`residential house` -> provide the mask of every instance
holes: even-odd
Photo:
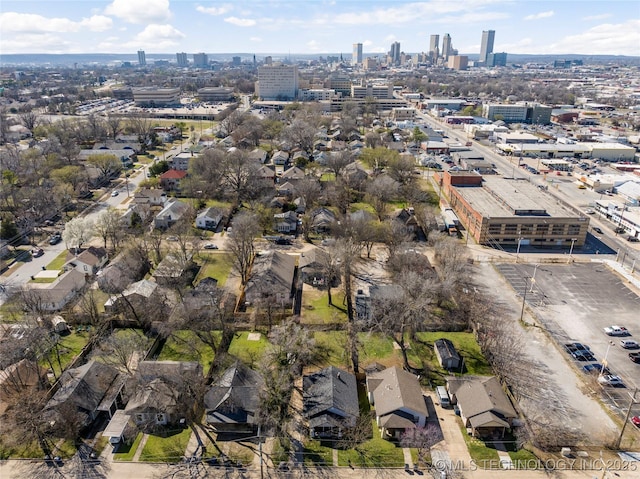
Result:
[[[258,426],[257,414],[260,403],[260,393],[264,388],[264,379],[259,373],[238,362],[225,370],[220,377],[214,381],[206,393],[204,399],[206,411],[206,422],[215,429],[218,434],[226,432],[231,433],[239,433],[256,434]]]
[[[167,200],[167,196],[166,192],[160,189],[142,188],[133,195],[132,204],[150,206],[163,206]]]
[[[188,171],[190,161],[194,156],[193,152],[181,152],[172,157],[169,163],[170,169],[180,171]]]
[[[86,275],[75,269],[71,269],[57,277],[54,282],[49,284],[33,283],[28,283],[24,296],[27,302],[27,306],[34,310],[41,311],[53,312],[62,310],[69,302],[76,298],[77,294],[86,286]]]
[[[181,252],[169,252],[157,266],[153,273],[153,277],[157,284],[165,286],[186,285],[190,284],[195,277],[194,264],[190,253],[185,258]]]
[[[370,402],[375,408],[377,425],[380,429],[383,438],[398,440],[407,429],[425,426],[429,415],[424,397],[417,377],[397,366],[367,375],[366,382],[368,397]]]
[[[322,207],[317,209],[312,212],[311,228],[315,233],[320,234],[325,234],[329,233],[334,224],[336,223],[337,219],[336,215],[330,210],[324,207]]]
[[[292,163],[294,164],[298,164],[298,162],[303,162],[303,164],[309,161],[309,157],[308,153],[302,150],[297,150],[299,151],[294,152],[292,156]]]
[[[261,164],[264,164],[267,160],[267,153],[264,149],[258,148],[256,148],[249,153],[249,158],[255,161],[257,161]]]
[[[276,189],[277,189],[277,193],[282,196],[286,196],[289,197],[293,195],[295,191],[295,187],[294,186],[291,182],[287,181],[284,182],[279,184]]]
[[[449,339],[443,338],[434,341],[434,350],[440,365],[447,370],[458,370],[462,365],[462,358],[456,350],[453,344]]]
[[[281,307],[288,307],[292,305],[294,287],[293,282],[296,266],[296,257],[276,251],[271,251],[255,257],[251,278],[247,284],[245,290],[245,298],[247,302],[253,304],[266,299]]]
[[[285,170],[281,177],[280,181],[288,181],[294,184],[305,177],[305,172],[299,167],[294,166],[286,170]]]
[[[289,153],[286,152],[281,150],[278,150],[273,152],[272,158],[271,158],[273,165],[283,166],[287,164],[289,160]]]
[[[403,293],[401,285],[395,284],[372,284],[367,288],[358,289],[355,295],[355,307],[356,315],[359,319],[367,321],[371,319],[375,313],[375,309],[378,302],[382,302],[394,298],[402,297]]]
[[[209,207],[204,210],[197,215],[196,220],[196,228],[208,230],[212,231],[216,231],[220,225],[224,217],[223,211],[221,209],[214,207]]]
[[[253,172],[253,177],[259,180],[264,181],[265,185],[273,186],[275,181],[276,175],[274,170],[268,166],[262,165]]]
[[[189,208],[187,204],[175,199],[171,199],[166,202],[164,208],[155,216],[154,223],[155,228],[164,230],[167,229],[180,220],[187,212]]]
[[[83,420],[83,425],[89,425],[101,415],[110,418],[122,401],[122,390],[125,378],[112,366],[92,360],[82,366],[65,371],[59,381],[59,387],[45,406],[46,411],[56,411],[63,416],[69,413],[69,408],[73,409],[79,413]]]
[[[452,403],[458,405],[464,426],[469,430],[474,437],[499,439],[504,437],[506,431],[511,429],[517,414],[511,402],[505,393],[496,377],[467,377],[457,378],[447,378],[447,387]]]
[[[298,220],[297,215],[294,211],[288,211],[283,213],[274,214],[274,229],[281,233],[295,233],[297,229]]]
[[[93,275],[97,273],[99,269],[103,267],[108,260],[107,250],[104,248],[91,246],[75,256],[70,253],[67,257],[70,257],[64,267],[64,269],[74,268],[82,273],[89,275]]]
[[[120,295],[112,296],[106,301],[104,307],[107,312],[113,312],[132,308],[136,309],[143,308],[148,303],[159,299],[158,283],[144,279],[137,282],[130,284]]]
[[[344,174],[348,181],[350,185],[356,186],[361,184],[368,179],[368,175],[366,171],[356,162],[352,162],[346,166],[344,170]]]
[[[346,431],[355,427],[359,412],[359,405],[356,379],[354,375],[333,366],[324,369],[303,377],[303,415],[308,420],[310,436],[314,438],[325,439],[340,439]]]
[[[197,385],[203,378],[202,366],[197,362],[165,361],[140,361],[136,372],[137,386],[125,409],[125,413],[130,416],[139,428],[147,431],[154,430],[163,426],[184,424],[183,418],[189,412],[185,409],[193,406],[193,402],[201,399],[188,396],[190,390],[198,390]]]
[[[186,171],[171,169],[160,175],[160,186],[166,191],[180,191],[180,181],[188,175]]]
[[[323,152],[328,150],[328,141],[325,139],[320,139],[313,142],[314,150],[320,151],[318,152]],[[317,161],[316,155],[314,153],[314,159]]]
[[[93,149],[81,150],[78,154],[78,159],[83,162],[90,161],[92,156],[106,154],[115,156],[116,158],[120,160],[122,167],[128,168],[132,166],[136,158],[135,150],[131,148],[126,148],[122,149]],[[118,172],[114,171],[114,175]]]
[[[393,214],[393,219],[399,223],[406,228],[407,232],[413,234],[411,235],[416,236],[420,230],[420,227],[414,212],[413,208],[403,208]]]
[[[319,248],[315,247],[303,252],[300,256],[298,269],[303,281],[314,286],[325,286],[326,284],[325,265],[329,263],[329,253]]]

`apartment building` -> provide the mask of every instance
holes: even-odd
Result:
[[[515,104],[487,104],[483,105],[483,117],[493,121],[501,120],[507,123],[513,122],[535,124],[549,124],[551,121],[551,116],[552,108],[545,105],[524,103],[517,103]]]
[[[256,91],[259,97],[264,100],[295,100],[298,96],[298,70],[296,65],[272,64],[274,65],[265,65],[258,68],[258,81],[256,87]]]

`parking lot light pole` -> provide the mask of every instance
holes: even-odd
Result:
[[[535,278],[537,270],[538,266],[539,268],[539,263],[534,266],[534,271],[532,276],[531,281],[530,293],[533,293],[533,289],[535,282]]]
[[[569,254],[569,258],[567,262],[568,263],[570,263],[572,260],[572,254],[575,242],[577,241],[577,238],[572,238],[571,241],[571,245]]]
[[[519,237],[518,239],[518,243],[517,248],[515,261],[517,264],[519,255],[521,245],[522,237]]]
[[[527,290],[527,279],[525,276],[525,286],[523,296],[521,311],[520,316],[520,321],[522,324],[524,313],[526,300]]]
[[[608,356],[611,346],[614,346],[615,344],[614,342],[610,340],[607,349],[603,360],[601,369],[598,376],[602,376],[604,372],[604,370],[607,365],[607,360]]]

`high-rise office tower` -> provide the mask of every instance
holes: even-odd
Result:
[[[354,43],[353,46],[352,61],[352,65],[361,65],[363,60],[363,44],[361,43]]]
[[[188,66],[188,62],[187,53],[183,52],[178,52],[177,54],[176,52],[177,65],[181,67],[185,67]]]
[[[484,31],[482,33],[481,47],[479,59],[480,62],[485,64],[487,63],[488,55],[493,52],[495,32],[494,30],[490,30]]]
[[[141,50],[137,51],[139,67],[140,66],[146,66],[146,56],[145,51]]]
[[[265,65],[258,68],[258,77],[257,90],[258,96],[265,100],[278,100],[287,101],[296,100],[298,93],[298,71],[296,65],[273,64],[269,66]]]
[[[436,63],[439,56],[439,34],[435,34],[430,36],[429,57],[430,55],[431,61],[431,62],[435,64]]]
[[[392,64],[396,65],[400,64],[400,58],[401,58],[400,54],[401,52],[400,47],[400,43],[399,42],[395,42],[391,45],[391,49],[389,53],[390,60]]]
[[[441,56],[445,59],[443,60],[447,61],[449,56],[452,55],[452,50],[451,38],[449,34],[447,34],[449,33],[445,34],[443,38],[442,54]]]

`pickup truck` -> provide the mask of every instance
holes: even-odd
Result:
[[[610,336],[629,336],[630,334],[628,330],[624,327],[613,325],[615,326],[610,326],[603,329],[606,334]]]

